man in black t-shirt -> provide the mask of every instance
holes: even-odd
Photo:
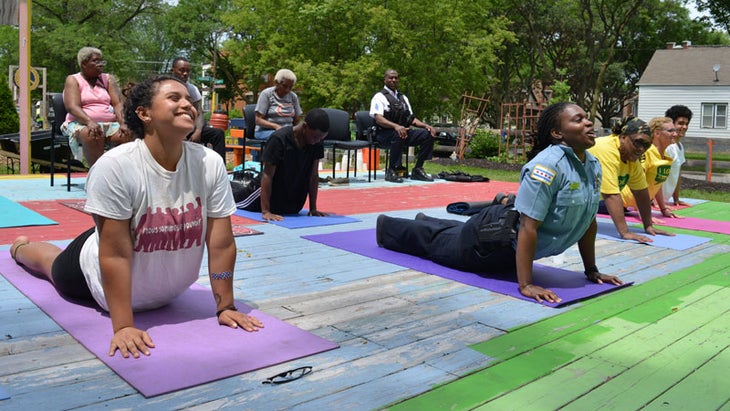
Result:
[[[263,219],[281,221],[284,214],[298,214],[309,197],[309,216],[326,216],[327,214],[317,210],[317,196],[319,183],[318,166],[319,160],[324,157],[324,148],[322,142],[326,137],[329,129],[329,119],[325,111],[317,108],[308,112],[303,121],[294,126],[285,126],[275,131],[271,136],[262,154],[263,170],[261,177],[261,188],[247,199],[243,208],[249,211],[261,211]]]

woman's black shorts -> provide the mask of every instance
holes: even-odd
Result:
[[[83,300],[94,300],[80,266],[80,256],[81,250],[86,240],[94,233],[95,227],[93,227],[76,237],[55,259],[52,266],[52,276],[54,284],[58,292],[67,297]]]

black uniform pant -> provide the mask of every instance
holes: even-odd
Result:
[[[381,129],[377,132],[376,137],[379,145],[385,148],[390,147],[390,163],[388,167],[394,170],[401,166],[403,149],[405,147],[415,146],[419,147],[418,155],[416,161],[415,168],[422,167],[425,161],[431,159],[433,153],[434,139],[427,130],[411,127],[407,134],[407,138],[403,139],[399,137],[393,129]]]
[[[386,217],[380,227],[381,231],[378,235],[384,248],[425,258],[445,266],[476,273],[515,273],[515,250],[510,243],[479,242],[478,232],[481,227],[498,221],[507,211],[514,209],[512,205],[503,205],[499,204],[487,207],[464,222],[456,220],[427,217],[415,220],[391,217]]]

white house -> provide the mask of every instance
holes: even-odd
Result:
[[[730,139],[730,130],[728,126],[728,106],[730,102],[730,46],[693,46],[686,40],[680,47],[668,42],[666,49],[656,50],[638,83],[638,117],[646,121],[658,116],[663,116],[666,109],[675,104],[681,104],[690,108],[694,114],[687,133],[688,137],[720,139]]]

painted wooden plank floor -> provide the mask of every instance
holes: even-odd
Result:
[[[540,349],[554,356],[558,350],[590,337],[591,324],[611,324],[617,329],[639,322],[630,315],[632,305],[643,305],[648,314],[659,309],[647,304],[679,288],[682,282],[660,285],[686,274],[683,284],[704,281],[684,272],[696,266],[701,273],[719,273],[725,266],[714,257],[730,252],[726,236],[712,235],[713,241],[683,252],[602,240],[598,241],[598,267],[640,284],[590,302],[557,310],[460,284],[300,239],[301,235],[372,228],[378,213],[388,210],[390,215],[412,217],[420,210],[436,216],[459,218],[445,213],[444,206],[451,201],[484,199],[499,185],[481,184],[479,194],[465,185],[402,186],[413,198],[388,205],[385,199],[393,194],[393,186],[375,184],[321,190],[321,208],[352,214],[363,221],[352,224],[291,230],[267,224],[255,225],[265,235],[237,238],[236,296],[252,306],[340,344],[342,348],[276,366],[149,399],[145,399],[87,351],[0,276],[0,383],[12,397],[0,403],[0,410],[63,409],[245,409],[362,410],[379,409],[451,382],[471,380],[486,366],[510,363],[511,345],[493,353],[476,344],[516,336],[535,341],[530,350]],[[697,286],[706,296],[694,296],[691,304],[681,293],[667,302],[680,308],[675,314],[633,331],[649,342],[673,331],[671,325],[678,316],[700,311],[704,322],[697,325],[696,335],[680,336],[653,355],[668,359],[709,338],[722,339],[721,321],[710,319],[719,307],[684,309],[719,294]],[[602,376],[604,364],[627,383],[640,387],[651,377],[653,363],[645,360],[632,367],[595,349],[574,362],[581,369],[567,367],[551,381],[577,383],[576,374]],[[682,394],[712,379],[713,370],[727,363],[727,355],[719,351],[673,390],[663,392],[661,401],[678,401]],[[312,365],[315,372],[300,381],[278,386],[261,385],[263,378],[300,365]],[[544,263],[582,271],[576,248],[568,250],[562,259],[545,259]],[[486,391],[473,406],[489,406]],[[611,399],[612,387],[606,383],[604,396]],[[543,389],[536,383],[530,390],[539,396]],[[201,274],[200,283],[207,284],[207,276]],[[34,198],[18,198],[33,203]],[[651,297],[657,288],[660,296]],[[575,407],[582,405],[576,396]],[[419,409],[437,409],[430,405]]]
[[[495,410],[516,409],[607,409],[626,410],[644,408],[711,410],[718,409],[730,401],[730,391],[725,375],[729,363],[725,362],[730,341],[730,324],[727,320],[730,309],[730,256],[721,253],[702,263],[641,285],[588,302],[573,311],[514,330],[500,337],[472,347],[495,360],[488,368],[393,407],[394,410],[463,409]]]

